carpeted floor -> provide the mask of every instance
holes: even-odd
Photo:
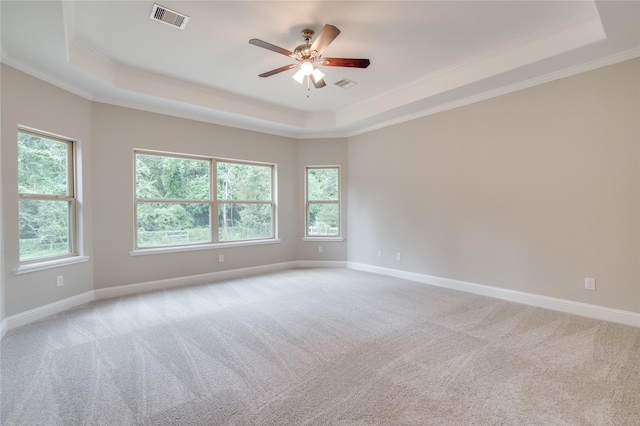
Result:
[[[344,269],[298,269],[197,286],[100,301],[9,332],[1,342],[1,425],[422,425],[426,424],[581,425],[640,425],[640,329],[565,314],[383,276]]]

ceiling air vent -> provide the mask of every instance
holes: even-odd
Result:
[[[334,84],[345,89],[349,88],[357,84],[356,82],[344,78],[336,83]]]
[[[161,6],[157,4],[154,4],[150,17],[152,19],[172,26],[180,29],[184,29],[189,19],[188,16]]]

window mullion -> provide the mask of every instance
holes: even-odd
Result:
[[[219,243],[219,234],[218,211],[219,207],[218,205],[217,182],[218,178],[217,173],[217,159],[211,159],[210,162],[211,171],[210,173],[211,179],[210,186],[211,184],[210,195],[211,193],[210,207],[211,239],[213,243]]]
[[[75,197],[75,178],[74,180],[75,172],[74,151],[70,142],[67,142],[67,194],[71,197]]]

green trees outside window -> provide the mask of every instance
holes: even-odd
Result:
[[[75,209],[76,203],[74,191],[75,187],[75,177],[73,159],[73,142],[39,134],[20,130],[18,134],[18,185],[19,253],[20,263],[75,255]]]
[[[306,237],[328,236],[333,237],[340,236],[340,200],[339,167],[307,167],[306,172]]]
[[[137,248],[144,248],[274,238],[274,221],[273,182],[274,166],[250,163],[232,162],[182,156],[172,156],[138,152],[136,156],[136,222]],[[217,226],[211,226],[215,212],[217,216]]]
[[[219,241],[229,241],[246,239],[269,238],[273,235],[272,166],[252,165],[217,161],[217,190]]]

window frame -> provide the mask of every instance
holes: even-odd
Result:
[[[304,221],[305,227],[303,241],[331,241],[344,241],[343,235],[342,192],[342,178],[341,167],[338,165],[309,165],[305,166],[304,177],[304,181],[305,207],[304,212],[305,216]],[[333,204],[338,206],[338,233],[329,235],[309,235],[309,207],[314,204]],[[336,169],[338,174],[337,191],[337,200],[309,200],[309,184],[308,179],[310,170],[314,170],[317,169]]]
[[[23,200],[48,201],[54,201],[65,202],[69,204],[68,211],[68,240],[69,251],[65,253],[22,260],[20,250],[18,250],[19,268],[33,266],[43,263],[57,263],[56,261],[75,258],[79,256],[78,231],[78,193],[77,189],[78,185],[77,156],[77,141],[73,139],[47,132],[19,126],[18,128],[16,142],[18,142],[20,134],[24,134],[49,140],[65,144],[67,148],[67,195],[39,194],[23,193],[18,189],[18,204]],[[20,216],[19,207],[18,205],[18,220]],[[20,238],[18,235],[18,244],[20,244]]]
[[[229,240],[219,241],[219,223],[216,219],[216,231],[212,239],[214,244],[235,243],[245,241],[255,241],[277,239],[276,229],[276,204],[275,200],[276,196],[276,164],[253,162],[217,158],[212,160],[215,167],[215,176],[211,177],[214,191],[213,196],[216,202],[215,206],[216,218],[220,204],[271,204],[271,237],[265,238],[258,238],[235,240]],[[223,200],[218,197],[217,188],[217,165],[219,162],[233,164],[250,165],[264,167],[271,167],[271,172],[270,177],[271,197],[271,201],[249,200]]]
[[[159,253],[170,251],[188,251],[226,246],[279,242],[277,235],[277,207],[276,198],[277,194],[276,185],[277,165],[273,163],[223,158],[143,149],[133,149],[133,189],[134,195],[133,218],[133,233],[134,249],[131,255]],[[182,199],[162,199],[138,198],[137,189],[137,154],[182,159],[207,161],[209,169],[209,198],[200,200]],[[209,241],[192,243],[146,246],[140,247],[138,240],[138,207],[139,203],[172,204],[209,204],[209,214],[210,236]],[[271,199],[267,201],[245,200],[218,200],[217,177],[218,173],[217,166],[219,162],[266,167],[270,168]],[[219,228],[218,213],[220,204],[271,204],[271,236],[263,238],[254,238],[219,241]]]

